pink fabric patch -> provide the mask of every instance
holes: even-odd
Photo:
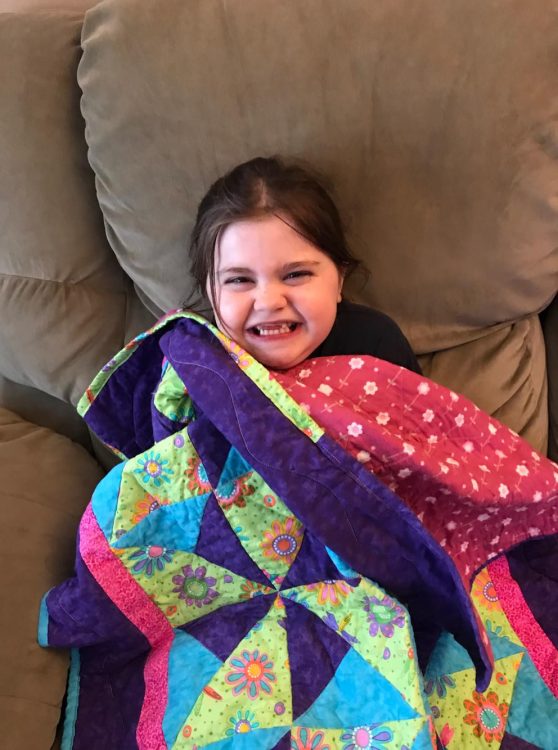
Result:
[[[535,452],[527,442],[462,396],[415,373],[376,358],[362,355],[307,360],[292,370],[272,373],[275,378],[327,433],[408,505],[453,560],[467,586],[475,572],[489,560],[521,541],[558,531],[558,466]]]
[[[558,662],[555,648],[535,619],[522,594],[521,589],[511,574],[506,556],[502,556],[488,565],[488,571],[495,588],[500,603],[512,627],[527,650],[542,678],[554,695],[558,699]]]
[[[162,726],[168,694],[168,657],[173,637],[173,630],[163,614],[133,578],[112,551],[97,521],[90,503],[85,512],[80,525],[80,552],[84,562],[95,579],[118,608],[146,637],[152,648],[144,669],[145,691],[143,704],[137,727],[136,736],[140,750],[166,750],[167,746],[164,736]]]

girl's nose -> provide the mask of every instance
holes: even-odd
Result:
[[[254,306],[254,310],[266,311],[281,310],[286,304],[286,299],[281,284],[271,283],[270,284],[260,285],[255,289]]]

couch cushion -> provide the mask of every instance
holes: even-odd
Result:
[[[96,201],[93,175],[87,163],[83,121],[79,113],[79,90],[76,80],[80,32],[85,2],[72,2],[63,10],[64,2],[43,3],[34,11],[25,5],[19,11],[3,12],[0,3],[0,122],[0,172],[2,176],[0,183],[0,315],[5,322],[0,328],[0,376],[75,403],[95,373],[126,340],[152,320],[140,304],[130,282],[120,268],[106,240],[103,219]]]
[[[92,452],[92,444],[90,434],[86,425],[73,406],[61,400],[36,389],[13,382],[0,375],[0,406],[16,413],[22,418],[70,438],[74,442],[81,444],[90,452]]]
[[[420,363],[426,375],[460,393],[466,393],[478,406],[509,426],[532,444],[534,448],[542,454],[546,454],[548,433],[547,388],[545,362],[545,346],[538,315],[534,315],[508,326],[495,326],[493,330],[487,330],[479,339],[433,354],[420,357]]]
[[[472,0],[374,3],[364,0],[265,3],[255,0],[224,4],[219,0],[168,0],[163,6],[138,0],[106,0],[87,13],[82,39],[84,53],[78,72],[90,154],[110,242],[124,268],[153,303],[161,309],[177,306],[190,290],[185,247],[197,204],[206,188],[222,171],[251,156],[276,152],[304,156],[329,173],[337,185],[341,206],[352,219],[352,238],[373,272],[359,298],[392,314],[401,323],[418,352],[430,352],[478,338],[478,330],[539,311],[550,301],[558,284],[558,204],[555,199],[558,122],[556,112],[558,27],[550,4],[529,5],[521,0]]]
[[[84,449],[61,436],[25,421],[5,409],[0,409],[0,464],[3,468],[0,501],[2,508],[2,565],[0,571],[0,590],[3,600],[0,609],[0,673],[2,677],[0,689],[0,725],[2,729],[2,746],[14,750],[31,748],[38,750],[50,748],[54,738],[66,685],[68,653],[41,649],[37,643],[37,628],[40,599],[45,592],[71,575],[78,521],[94,487],[102,475],[100,468]]]

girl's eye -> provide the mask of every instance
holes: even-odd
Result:
[[[227,279],[223,282],[227,285],[239,285],[243,284],[248,283],[252,280],[247,277],[238,276],[236,277],[232,277]]]
[[[295,280],[301,278],[308,277],[313,275],[311,271],[305,270],[298,270],[289,273],[285,278],[288,280]]]

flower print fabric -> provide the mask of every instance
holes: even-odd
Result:
[[[379,631],[387,638],[393,637],[395,627],[403,628],[405,624],[405,617],[403,608],[386,594],[380,599],[377,597],[365,597],[364,604],[364,608],[368,614],[369,623],[369,632],[371,636],[376,636]]]
[[[556,532],[558,528],[558,466],[540,455],[508,428],[490,417],[465,398],[415,373],[371,357],[316,359],[303,363],[304,381],[300,380],[298,369],[273,374],[293,398],[308,405],[307,413],[364,466],[404,500],[453,559],[468,585],[472,574],[488,560],[522,540]]]
[[[173,589],[173,593],[177,593],[179,598],[184,600],[188,606],[197,606],[198,608],[211,603],[213,599],[218,598],[219,594],[213,587],[217,584],[216,578],[206,575],[206,568],[200,565],[194,570],[190,564],[182,568],[182,575],[177,575],[173,576],[172,581],[177,587]]]
[[[156,545],[152,545],[144,548],[141,548],[130,554],[129,560],[134,562],[131,570],[133,574],[143,572],[148,576],[152,576],[155,571],[163,571],[166,563],[171,563],[174,550]]]
[[[464,706],[467,712],[463,719],[464,723],[470,725],[474,736],[485,740],[491,744],[494,740],[501,742],[503,738],[509,706],[506,702],[500,702],[498,695],[491,691],[485,695],[474,692],[471,700],[464,701]]]
[[[136,502],[134,508],[134,513],[132,520],[134,524],[138,523],[149,514],[153,512],[163,505],[169,504],[169,501],[153,494],[146,493],[145,496]]]
[[[173,473],[173,469],[167,466],[169,460],[162,459],[160,454],[154,451],[150,451],[142,456],[137,462],[139,467],[134,470],[141,478],[144,483],[152,483],[155,487],[159,487],[164,483],[170,483],[170,477]]]
[[[230,659],[231,670],[226,677],[227,683],[232,686],[233,695],[237,695],[244,691],[249,699],[254,700],[259,696],[261,691],[271,694],[272,690],[272,683],[277,680],[273,668],[273,662],[264,654],[260,654],[258,650],[252,652],[244,651],[238,656]]]
[[[295,558],[302,540],[302,528],[299,522],[293,517],[287,517],[284,522],[276,520],[272,523],[271,528],[265,531],[263,540],[261,546],[264,556],[269,557],[276,561],[282,560],[287,563],[291,563]]]
[[[357,727],[351,731],[344,733],[341,738],[346,743],[342,750],[379,750],[393,739],[393,734],[387,727],[376,724],[372,724],[374,725]]]
[[[316,591],[318,604],[323,605],[328,605],[335,607],[339,605],[343,599],[348,596],[350,589],[349,585],[344,581],[325,580],[325,581],[307,585],[307,591]]]
[[[154,426],[168,433],[151,444],[134,435],[138,450],[103,480],[81,523],[77,579],[48,593],[42,608],[41,642],[87,646],[94,656],[98,637],[103,651],[118,654],[134,694],[97,665],[95,699],[99,711],[127,716],[125,727],[111,726],[107,747],[124,747],[126,736],[134,736],[140,750],[154,747],[190,750],[220,743],[226,748],[248,734],[250,747],[415,749],[435,748],[432,719],[448,748],[496,746],[510,726],[527,741],[553,729],[518,724],[521,714],[514,707],[514,691],[550,689],[552,674],[537,678],[531,655],[509,623],[521,621],[516,610],[506,608],[515,591],[498,559],[478,577],[472,596],[486,630],[473,631],[493,644],[496,668],[486,693],[476,691],[474,665],[464,649],[453,640],[437,643],[423,690],[409,613],[395,595],[355,571],[354,556],[362,529],[353,524],[354,536],[323,544],[323,527],[334,517],[338,530],[363,486],[374,488],[367,501],[377,504],[365,523],[380,523],[384,486],[393,486],[430,529],[443,516],[441,543],[454,555],[464,579],[474,562],[510,539],[532,538],[552,528],[553,467],[501,433],[502,429],[457,396],[413,374],[363,356],[305,362],[299,372],[271,374],[194,316],[182,316],[153,330],[175,373],[160,386],[191,395],[197,407],[187,428],[172,418],[154,418]],[[91,665],[100,661],[86,657],[74,667],[71,683],[78,686],[68,723],[75,749],[86,747],[97,728],[87,725],[87,706],[91,696]],[[411,522],[403,506],[397,505],[398,534],[412,527],[413,542],[403,555],[382,556],[384,571],[395,571],[407,555],[420,567],[421,555],[437,554],[437,575],[449,564],[443,552]],[[143,352],[144,337],[132,343],[92,385],[85,400],[93,424],[105,407],[104,385]],[[513,511],[524,488],[549,516],[539,520],[527,502],[523,511],[531,532],[514,523]],[[298,473],[297,456],[313,445],[312,465],[320,492],[317,504],[309,474]],[[246,379],[275,406],[274,416],[250,421],[256,396]],[[135,422],[117,414],[111,444],[123,455],[131,441],[120,429]],[[209,378],[217,350],[203,339],[204,331],[218,337],[226,351],[216,381]],[[286,444],[291,483],[283,483],[267,468],[279,465]],[[196,325],[195,346],[173,332],[185,320]],[[460,499],[465,523],[480,533],[464,537],[453,513]],[[334,503],[325,479],[343,466],[334,490],[341,493]],[[229,411],[235,415],[238,439],[222,420]],[[90,602],[95,602],[95,628],[86,628]],[[67,618],[66,596],[83,609]],[[218,392],[219,382],[232,382],[239,372],[238,387]],[[427,579],[418,582],[419,600],[429,594]],[[277,445],[258,463],[261,446]],[[490,437],[479,458],[479,434]],[[162,409],[174,402],[171,397],[157,400]],[[504,518],[494,498],[507,502]],[[336,447],[325,440],[324,429],[335,438]],[[258,418],[266,409],[259,401]],[[440,583],[435,596],[445,595]]]

